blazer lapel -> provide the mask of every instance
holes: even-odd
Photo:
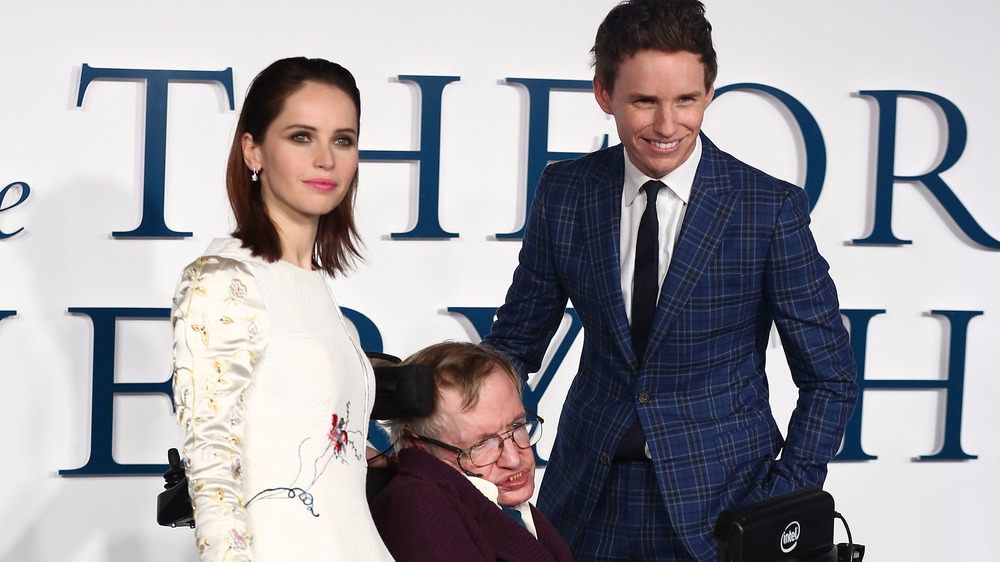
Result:
[[[662,285],[657,310],[654,316],[648,346],[653,349],[668,331],[687,302],[695,286],[703,274],[709,261],[714,254],[730,219],[734,208],[742,193],[732,185],[720,151],[702,134],[703,152],[693,187],[690,204],[685,215],[682,227],[666,277]]]
[[[586,176],[587,187],[584,191],[584,229],[590,261],[594,265],[598,292],[602,302],[598,304],[605,315],[607,324],[611,329],[611,336],[631,365],[636,366],[638,362],[631,341],[631,333],[621,291],[620,248],[621,201],[624,175],[624,155],[623,146],[619,145],[608,152],[608,157],[593,173]]]

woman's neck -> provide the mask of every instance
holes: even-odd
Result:
[[[298,224],[294,225],[287,225],[283,228],[277,229],[282,249],[281,260],[306,270],[313,270],[313,256],[316,234],[316,225],[310,226]]]

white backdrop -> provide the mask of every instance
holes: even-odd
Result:
[[[336,60],[354,71],[363,94],[362,150],[419,150],[421,97],[399,75],[457,76],[442,98],[439,219],[443,229],[460,235],[449,240],[391,240],[417,223],[417,166],[403,163],[362,162],[357,214],[368,260],[336,285],[340,304],[363,313],[377,325],[387,352],[402,356],[441,339],[477,339],[473,329],[447,307],[496,307],[502,303],[520,243],[495,237],[523,226],[529,102],[525,89],[505,83],[505,78],[590,79],[588,50],[611,0],[364,2],[325,1],[152,3],[95,0],[78,2],[4,2],[0,11],[0,188],[20,182],[31,190],[10,187],[0,205],[0,310],[17,312],[0,321],[0,396],[4,397],[0,470],[0,559],[14,561],[195,560],[192,532],[157,527],[153,507],[163,481],[157,476],[64,476],[90,459],[95,328],[72,308],[167,308],[180,269],[231,226],[223,188],[224,162],[237,115],[219,84],[173,82],[168,90],[164,219],[168,227],[194,236],[174,239],[128,239],[111,235],[138,227],[141,215],[146,89],[142,81],[94,80],[78,108],[81,67],[219,71],[231,66],[237,110],[252,76],[276,58],[303,54]],[[949,324],[931,310],[982,311],[967,324],[961,447],[974,461],[918,462],[917,457],[938,453],[944,441],[945,391],[867,391],[861,443],[878,460],[833,464],[826,484],[871,560],[981,560],[1000,517],[984,506],[998,499],[997,341],[1000,331],[995,283],[1000,255],[965,236],[942,205],[922,185],[899,181],[893,194],[892,229],[905,245],[853,244],[870,234],[874,223],[878,106],[860,90],[917,90],[942,96],[958,107],[969,129],[965,151],[941,177],[988,235],[1000,237],[1000,208],[989,172],[1000,145],[991,135],[1000,125],[995,100],[1000,5],[987,1],[847,0],[838,3],[709,0],[720,67],[717,86],[751,81],[778,88],[801,102],[818,122],[825,142],[828,171],[812,217],[815,236],[832,269],[845,309],[885,309],[868,324],[866,378],[945,380],[951,355]],[[731,92],[713,102],[703,128],[720,147],[773,174],[801,185],[807,172],[802,139],[787,111],[759,93]],[[113,456],[119,464],[164,463],[164,451],[181,440],[165,394],[114,398]],[[935,168],[948,142],[947,119],[935,105],[914,97],[899,100],[896,175],[918,175]],[[118,321],[114,363],[118,382],[161,382],[169,377],[171,336],[168,321]],[[614,125],[586,92],[552,93],[548,150],[584,152],[596,149],[605,133],[616,139]],[[538,450],[545,458],[579,351],[578,341],[540,405],[549,433]],[[770,357],[774,407],[783,424],[795,402],[779,345],[773,342]]]

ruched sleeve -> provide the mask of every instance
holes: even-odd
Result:
[[[196,541],[201,562],[230,562],[251,560],[251,537],[249,533],[242,487],[243,436],[243,396],[251,381],[255,365],[266,347],[268,334],[264,304],[256,281],[248,266],[236,260],[204,255],[184,270],[175,295],[172,316],[174,339],[174,399],[178,421],[185,433],[183,460],[195,509]]]

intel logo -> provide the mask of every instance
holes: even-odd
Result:
[[[791,552],[796,546],[801,533],[801,526],[797,521],[793,521],[787,525],[781,536],[781,542],[780,544],[782,552],[787,553]]]

